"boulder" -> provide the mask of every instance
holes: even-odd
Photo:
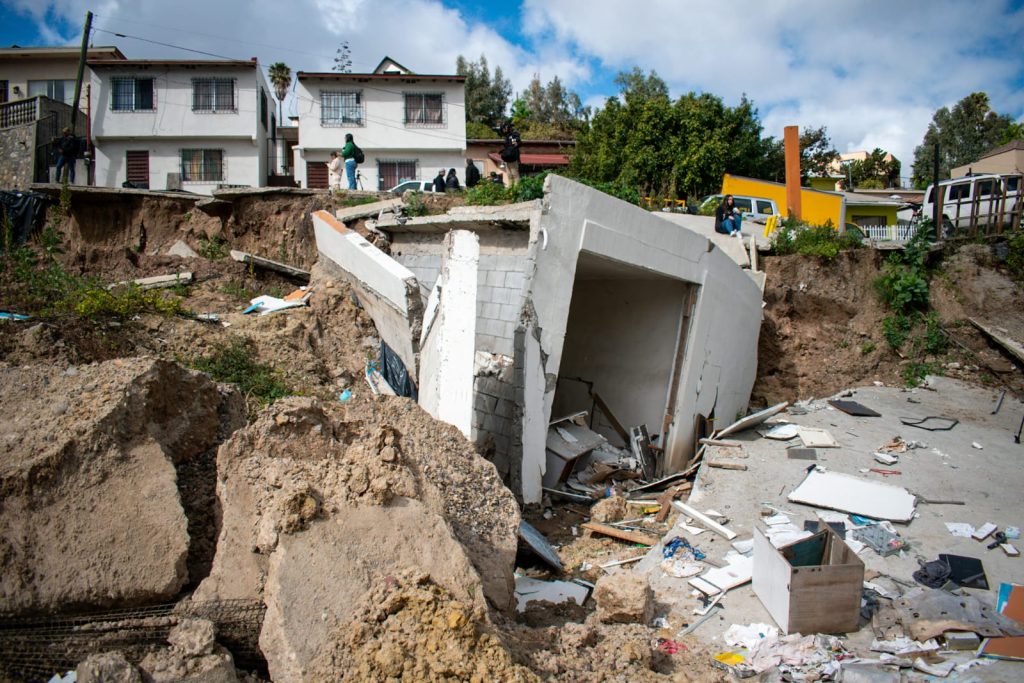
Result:
[[[166,361],[131,359],[67,368],[21,367],[0,369],[0,529],[0,613],[22,613],[131,604],[173,599],[188,580],[190,541],[186,501],[179,492],[178,471],[212,449],[244,421],[244,407],[237,391],[220,389],[210,378]]]
[[[137,668],[127,661],[122,652],[115,651],[91,655],[76,667],[76,683],[142,683],[142,678]]]

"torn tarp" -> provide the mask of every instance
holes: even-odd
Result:
[[[396,353],[382,340],[380,351],[380,372],[383,377],[399,396],[408,397],[418,402],[418,392],[415,384],[410,377],[405,365]]]
[[[46,208],[50,200],[48,196],[43,194],[34,192],[2,191],[0,195],[0,211],[4,212],[10,221],[11,230],[10,243],[15,246],[25,243],[32,233],[41,229],[45,218]],[[4,246],[0,244],[0,252]],[[4,215],[0,214],[0,220]]]

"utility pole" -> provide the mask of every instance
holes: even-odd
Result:
[[[933,208],[933,228],[936,241],[940,239],[941,233],[942,199],[943,188],[939,185],[940,181],[939,177],[940,169],[940,148],[937,142],[934,146],[933,167],[932,200]]]
[[[91,11],[87,11],[83,32],[77,73],[74,98],[72,106],[70,127],[73,135],[77,136],[76,126],[79,109],[79,102],[81,94],[83,78],[93,15]],[[66,177],[70,170],[66,165],[63,175]],[[64,178],[60,178],[57,180],[63,182]],[[71,163],[76,163],[73,159]]]

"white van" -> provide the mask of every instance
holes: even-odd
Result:
[[[1020,202],[1022,178],[1021,174],[984,174],[963,177],[939,182],[939,189],[941,193],[944,233],[969,229],[973,223],[981,227],[997,225],[1001,221],[1004,227],[1010,227],[1015,212],[1020,211]],[[920,215],[925,219],[933,216],[936,194],[933,186],[929,185],[925,193]]]
[[[780,215],[774,200],[768,198],[733,195],[734,205],[742,213],[744,221],[755,220],[763,223],[769,216]],[[701,199],[698,212],[713,201],[716,205],[723,200],[725,195],[716,194],[707,196]]]

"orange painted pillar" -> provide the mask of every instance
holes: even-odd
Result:
[[[802,215],[801,194],[800,143],[798,126],[785,126],[784,132],[785,173],[787,206],[789,214],[800,220]]]

